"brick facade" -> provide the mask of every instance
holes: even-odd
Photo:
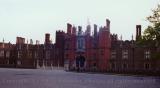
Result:
[[[77,69],[77,59],[76,59],[79,55],[84,57],[85,59],[83,70],[84,69],[88,71],[95,71],[122,72],[160,72],[160,59],[156,57],[154,57],[156,53],[160,53],[160,49],[155,47],[143,46],[138,46],[135,41],[138,40],[140,36],[141,38],[141,25],[137,25],[136,27],[136,40],[123,40],[119,39],[117,34],[111,34],[110,31],[110,21],[106,18],[106,23],[103,27],[99,27],[99,31],[97,25],[95,24],[93,29],[94,29],[92,34],[91,25],[87,25],[86,30],[81,30],[84,29],[80,26],[76,27],[77,26],[73,26],[69,23],[67,23],[67,32],[61,31],[60,30],[56,31],[56,35],[55,42],[53,45],[50,39],[50,34],[48,33],[45,34],[45,40],[44,44],[39,44],[37,40],[35,45],[31,39],[29,43],[25,43],[25,39],[21,37],[17,37],[16,44],[6,43],[2,42],[1,44],[0,42],[0,67],[4,67],[27,68],[34,68],[57,67],[67,67],[70,69],[68,70],[73,70]]]

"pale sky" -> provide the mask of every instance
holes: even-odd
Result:
[[[34,44],[36,40],[40,40],[40,43],[44,43],[44,37],[45,33],[50,33],[53,41],[55,40],[55,32],[60,29],[66,31],[66,23],[70,23],[75,25],[76,26],[82,26],[84,31],[86,29],[87,21],[88,18],[89,20],[93,30],[93,24],[97,24],[99,26],[105,26],[105,20],[106,18],[110,19],[111,23],[111,33],[116,33],[120,36],[122,34],[124,40],[127,39],[131,39],[132,33],[135,37],[135,25],[137,24],[141,24],[143,28],[143,30],[147,27],[148,23],[146,20],[147,15],[148,16],[152,14],[151,10],[155,8],[160,2],[160,0],[0,0],[0,41],[1,43],[4,37],[6,43],[7,42],[15,43],[17,35],[25,38],[29,40],[29,39],[33,39]]]

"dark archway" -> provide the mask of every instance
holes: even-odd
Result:
[[[85,64],[85,60],[86,60],[84,56],[80,55],[76,57],[76,68],[78,72],[81,71],[85,70],[84,69]]]

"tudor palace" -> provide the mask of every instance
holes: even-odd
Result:
[[[69,70],[76,70],[78,66],[79,67],[85,69],[85,71],[90,71],[113,72],[137,72],[160,73],[160,58],[154,58],[154,53],[160,52],[160,47],[138,46],[136,43],[137,39],[142,36],[141,35],[141,25],[136,25],[135,28],[136,32],[136,36],[135,41],[133,37],[132,36],[132,40],[125,40],[119,39],[117,34],[111,34],[110,31],[110,20],[106,18],[106,25],[99,27],[95,24],[93,30],[91,30],[91,25],[87,25],[85,31],[83,31],[81,26],[74,26],[69,23],[67,23],[67,32],[65,33],[64,31],[60,30],[56,31],[55,43],[53,44],[50,39],[50,34],[48,33],[45,34],[45,40],[44,44],[39,44],[39,40],[38,42],[37,40],[35,45],[31,39],[30,43],[26,42],[24,37],[17,37],[16,40],[16,44],[6,43],[4,41],[0,43],[0,67],[17,68],[47,68],[64,67],[68,69]],[[77,58],[79,57],[83,57],[83,59],[81,58]]]

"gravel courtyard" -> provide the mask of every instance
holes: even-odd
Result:
[[[112,75],[95,74],[79,73],[70,72],[66,72],[62,70],[52,70],[34,69],[12,69],[0,68],[0,88],[160,88],[160,77],[149,77],[131,76]]]

